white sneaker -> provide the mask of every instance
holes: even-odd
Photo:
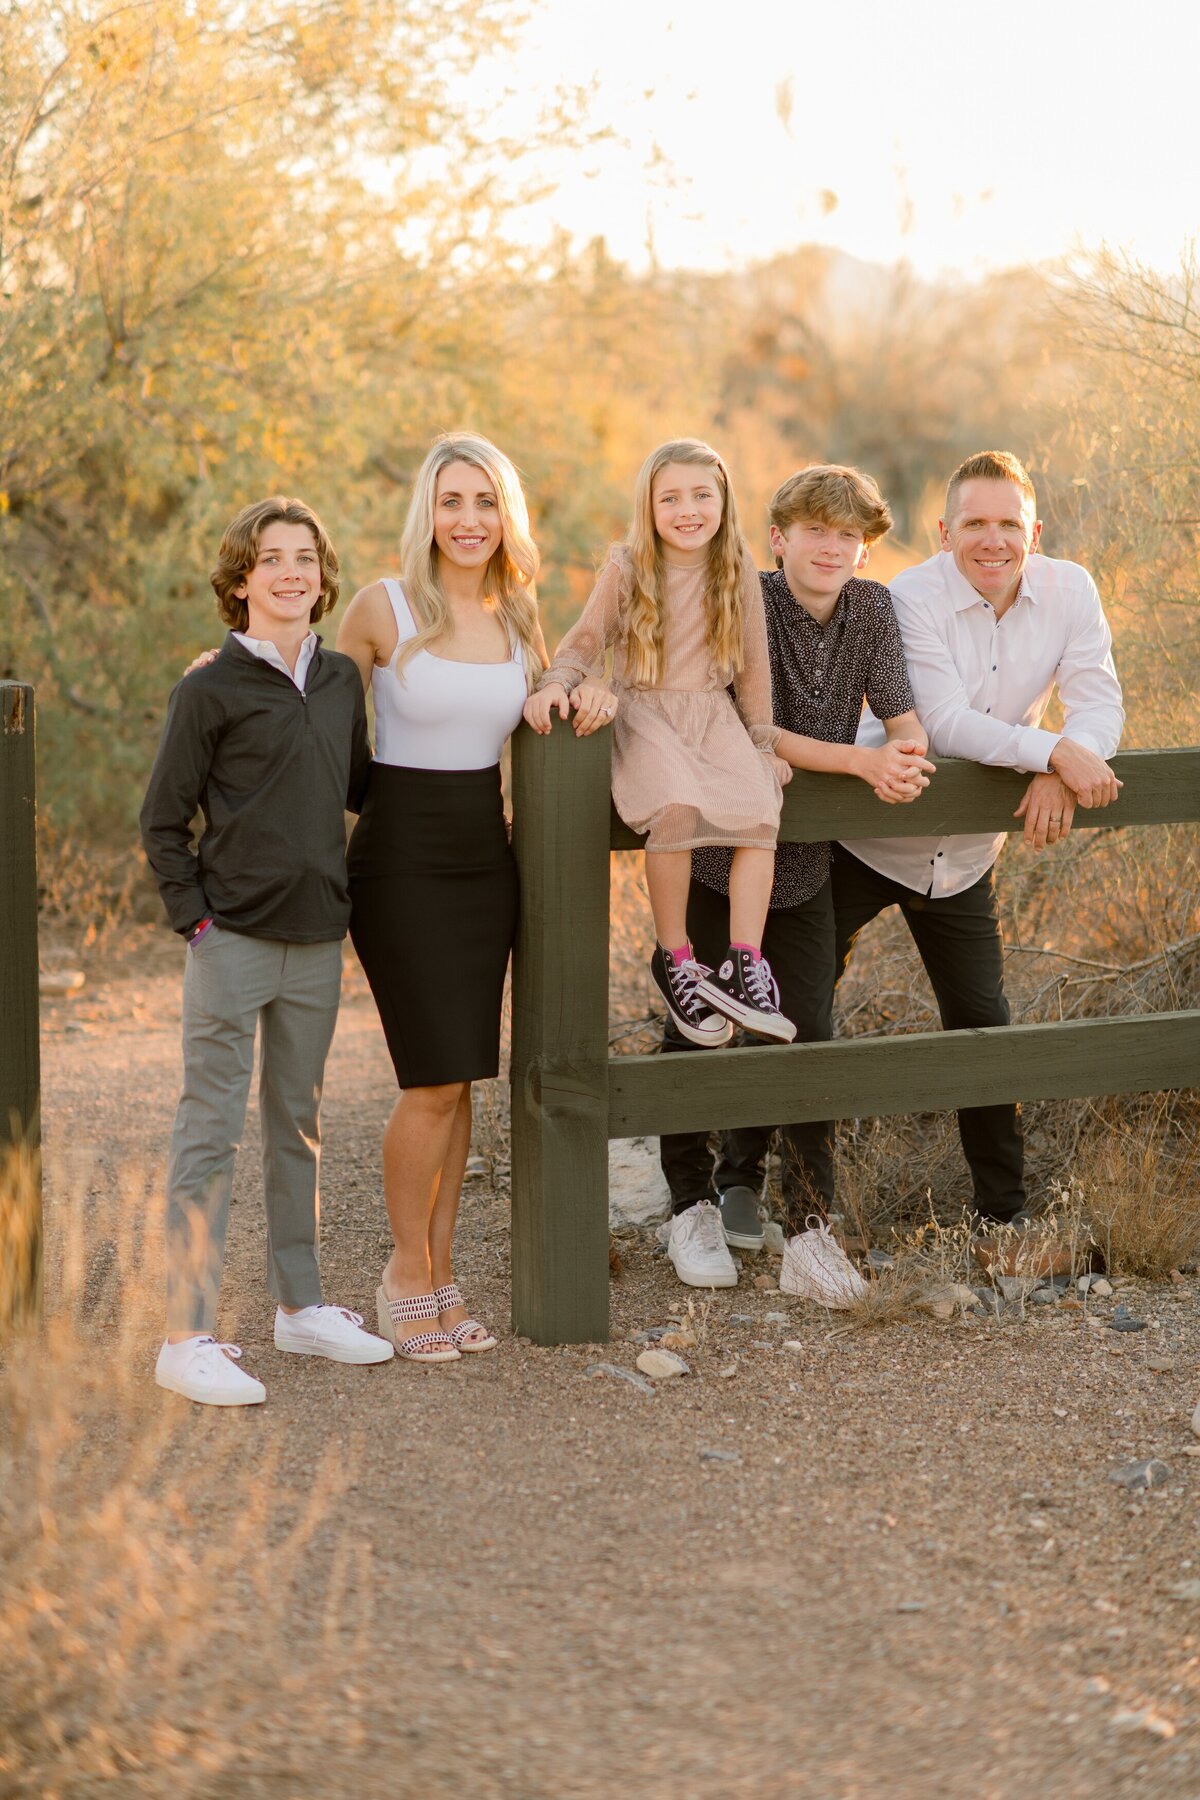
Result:
[[[673,1217],[667,1242],[668,1255],[681,1281],[692,1286],[705,1288],[737,1287],[738,1270],[727,1247],[719,1211],[714,1204],[702,1200]]]
[[[831,1309],[845,1309],[865,1292],[865,1282],[823,1221],[812,1220],[804,1232],[790,1238],[785,1246],[779,1284],[781,1291],[805,1299],[813,1300]]]
[[[321,1356],[341,1363],[354,1364],[376,1364],[392,1359],[395,1353],[392,1343],[363,1330],[363,1316],[332,1304],[311,1305],[297,1313],[289,1314],[280,1307],[275,1311],[274,1342],[277,1350],[299,1354]]]
[[[156,1361],[155,1380],[159,1386],[201,1404],[220,1406],[254,1405],[266,1401],[266,1389],[260,1381],[238,1368],[235,1360],[243,1355],[240,1346],[218,1343],[212,1335],[186,1338],[175,1345],[164,1339]]]

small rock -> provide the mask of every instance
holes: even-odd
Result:
[[[764,1249],[775,1254],[782,1254],[785,1247],[785,1236],[781,1225],[776,1221],[769,1221],[764,1226]]]
[[[917,1309],[940,1321],[949,1321],[953,1318],[957,1309],[955,1301],[942,1294],[935,1294],[921,1298],[915,1303]]]
[[[781,1346],[782,1349],[797,1352],[803,1352],[805,1348],[804,1342],[797,1340],[784,1340]],[[1200,1416],[1200,1408],[1198,1408],[1198,1416]]]
[[[1132,1491],[1151,1489],[1164,1485],[1170,1474],[1169,1466],[1159,1459],[1151,1459],[1134,1461],[1108,1472],[1108,1481]]]
[[[1169,1278],[1173,1284],[1180,1286],[1187,1286],[1187,1282],[1186,1278],[1178,1268],[1172,1268],[1169,1272]]]
[[[1147,1326],[1147,1321],[1133,1317],[1123,1306],[1118,1306],[1108,1321],[1108,1328],[1118,1332],[1131,1332],[1144,1330]]]
[[[771,1343],[761,1340],[751,1340],[751,1347],[766,1351],[771,1351],[774,1347]]]
[[[1200,1601],[1200,1579],[1188,1579],[1165,1587],[1159,1590],[1168,1597],[1183,1601]]]
[[[645,1394],[654,1396],[656,1391],[652,1383],[635,1372],[611,1363],[596,1363],[587,1366],[584,1371],[585,1377],[612,1377],[621,1379]]]
[[[1183,1454],[1190,1457],[1200,1457],[1200,1445],[1189,1445],[1183,1447]]]
[[[765,1322],[776,1324],[785,1324],[789,1323],[789,1315],[783,1312],[772,1311],[765,1314]]]
[[[1039,1288],[1030,1295],[1031,1304],[1042,1306],[1054,1304],[1058,1298],[1057,1292],[1052,1288]]]
[[[904,1601],[896,1604],[894,1611],[900,1614],[919,1614],[925,1610],[925,1603],[918,1601]]]
[[[718,1377],[722,1379],[729,1379],[735,1377],[738,1372],[737,1364],[732,1364],[723,1368],[718,1371]]]
[[[1110,1283],[1102,1276],[1096,1274],[1089,1273],[1079,1276],[1077,1288],[1080,1293],[1085,1293],[1095,1298],[1104,1298],[1111,1297],[1114,1291]]]
[[[1190,1423],[1191,1429],[1194,1435],[1200,1438],[1200,1404],[1198,1404],[1192,1415]]]
[[[78,970],[48,970],[39,974],[39,993],[48,996],[75,993],[84,987],[86,978],[83,972]]]
[[[877,1273],[892,1269],[895,1265],[895,1257],[891,1253],[877,1249],[872,1249],[867,1252],[866,1260],[870,1269]]]
[[[1150,1707],[1139,1709],[1120,1709],[1112,1715],[1111,1723],[1114,1729],[1129,1731],[1142,1730],[1163,1739],[1171,1739],[1176,1735],[1177,1727],[1167,1718]]]
[[[487,1159],[482,1156],[476,1155],[468,1158],[465,1170],[465,1178],[470,1179],[484,1175],[487,1171]]]
[[[1059,1300],[1059,1310],[1071,1313],[1079,1313],[1083,1310],[1082,1303],[1076,1299],[1071,1297],[1067,1297]]]
[[[971,1291],[975,1307],[987,1314],[996,1314],[999,1309],[998,1297],[992,1288],[973,1287]]]
[[[1155,1372],[1166,1373],[1174,1372],[1176,1365],[1175,1359],[1169,1356],[1155,1355],[1150,1355],[1145,1358],[1147,1368]]]
[[[634,1333],[631,1340],[643,1344],[660,1341],[670,1328],[664,1326],[660,1326]]]
[[[1089,1677],[1084,1684],[1084,1693],[1093,1697],[1099,1697],[1107,1695],[1111,1690],[1111,1684],[1105,1676]]]
[[[753,1286],[760,1291],[778,1291],[778,1283],[771,1275],[761,1274],[754,1278]]]
[[[1037,1279],[1012,1275],[996,1274],[994,1278],[994,1285],[1005,1300],[1020,1300],[1038,1286]]]
[[[742,1461],[740,1454],[734,1451],[717,1448],[702,1448],[699,1452],[699,1459],[702,1463],[711,1462],[736,1465],[740,1465]]]
[[[644,1375],[650,1376],[657,1380],[666,1380],[691,1373],[691,1368],[685,1359],[668,1350],[658,1349],[646,1349],[637,1357],[637,1366]]]
[[[755,1322],[752,1315],[736,1313],[729,1315],[728,1323],[732,1325],[742,1326],[751,1325]]]
[[[694,1348],[697,1341],[694,1334],[689,1329],[665,1331],[659,1340],[660,1347],[665,1351],[676,1351]]]

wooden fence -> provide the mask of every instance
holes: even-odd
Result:
[[[0,1328],[14,1317],[39,1310],[41,1286],[41,1218],[38,1164],[40,1075],[39,1070],[34,693],[30,686],[0,681]]]
[[[608,1139],[635,1135],[970,1106],[988,1103],[1181,1088],[1200,1083],[1200,1011],[740,1050],[671,1057],[608,1055],[609,869],[611,850],[635,848],[639,841],[611,811],[609,732],[581,740],[558,722],[546,738],[521,727],[514,740],[514,845],[521,874],[521,919],[514,961],[512,1057],[512,1272],[514,1329],[540,1343],[599,1341],[608,1337]],[[938,775],[918,803],[887,807],[857,778],[797,773],[785,791],[781,836],[787,842],[1020,830],[1013,815],[1029,776],[938,758]],[[1109,828],[1200,820],[1200,749],[1128,752],[1111,760],[1125,785],[1118,801],[1102,812],[1076,815],[1076,824]]]

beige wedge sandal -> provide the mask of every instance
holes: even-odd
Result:
[[[449,1330],[448,1340],[462,1355],[489,1351],[497,1347],[498,1339],[479,1321],[468,1316]],[[449,1283],[435,1289],[432,1296],[440,1313],[466,1304],[457,1283]],[[482,1331],[485,1335],[482,1341],[472,1342],[467,1341],[471,1332]]]
[[[450,1335],[439,1329],[404,1335],[404,1327],[415,1322],[438,1319],[440,1310],[436,1294],[421,1294],[395,1300],[388,1299],[381,1284],[377,1289],[377,1315],[380,1334],[394,1345],[398,1356],[421,1363],[430,1364],[460,1360],[460,1352]]]

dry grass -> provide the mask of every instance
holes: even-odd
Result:
[[[1194,1114],[1186,1110],[1181,1096],[1155,1095],[1149,1108],[1129,1120],[1116,1119],[1087,1137],[1078,1164],[1078,1185],[1088,1224],[1112,1271],[1157,1280],[1200,1259],[1200,1140],[1195,1131]]]
[[[72,1800],[95,1793],[177,1796],[239,1791],[238,1770],[294,1773],[298,1756],[311,1754],[324,1710],[313,1708],[297,1730],[298,1701],[313,1681],[328,1681],[345,1616],[356,1618],[356,1636],[369,1631],[369,1573],[360,1547],[340,1540],[323,1566],[324,1625],[298,1662],[286,1628],[302,1572],[311,1584],[305,1552],[344,1480],[344,1460],[318,1468],[305,1492],[281,1491],[274,1475],[277,1452],[262,1422],[225,1414],[203,1418],[164,1397],[148,1380],[145,1320],[158,1312],[159,1294],[143,1253],[144,1181],[131,1170],[110,1216],[86,1228],[83,1187],[64,1203],[44,1326],[26,1322],[3,1337],[0,1359],[0,1791],[16,1800]],[[3,1184],[9,1215],[31,1214],[30,1162],[10,1159]],[[353,1704],[339,1694],[338,1744],[353,1743]],[[200,1529],[217,1503],[223,1528]],[[152,1209],[147,1238],[158,1235]]]

